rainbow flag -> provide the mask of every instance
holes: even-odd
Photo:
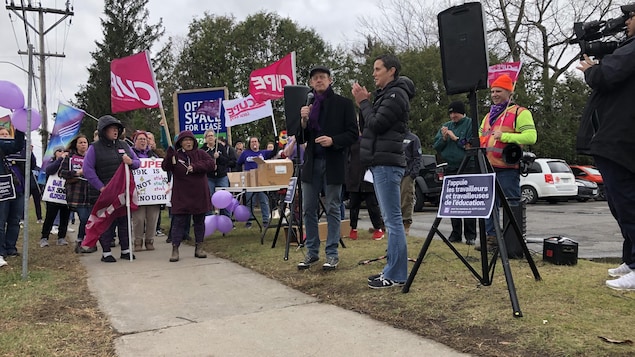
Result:
[[[66,148],[74,138],[78,135],[81,123],[86,112],[66,104],[59,103],[54,124],[47,148],[42,159],[42,169],[38,178],[38,183],[45,184],[46,180],[45,169],[47,165],[50,161],[54,154],[55,148],[62,146]]]

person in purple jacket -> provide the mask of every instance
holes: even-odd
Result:
[[[205,229],[204,221],[206,213],[212,209],[210,192],[207,177],[207,173],[216,169],[215,160],[203,150],[199,149],[196,139],[191,131],[183,131],[178,136],[174,146],[167,149],[162,165],[163,170],[172,174],[172,188],[171,205],[172,221],[171,234],[173,250],[169,262],[175,262],[179,260],[179,246],[186,233],[185,227],[189,224],[190,216],[192,216],[196,246],[194,254],[196,258],[206,258],[207,255],[202,246]]]
[[[89,148],[84,158],[83,168],[84,178],[96,189],[102,193],[122,162],[129,166],[131,170],[139,168],[141,162],[125,141],[119,139],[122,135],[124,127],[119,120],[108,114],[98,119],[98,126],[99,140],[94,142]],[[99,239],[102,250],[102,262],[112,263],[117,261],[111,252],[111,243],[114,237],[115,226],[117,228],[121,249],[120,259],[131,259],[129,245],[128,216],[124,215],[115,219],[109,228],[101,234]]]
[[[134,251],[141,251],[145,242],[145,250],[154,250],[154,240],[156,233],[156,228],[160,213],[160,204],[146,205],[139,204],[138,209],[131,214],[132,217],[134,242]],[[132,149],[139,158],[157,158],[158,156],[149,145],[148,135],[146,131],[137,130],[133,135],[134,146]]]

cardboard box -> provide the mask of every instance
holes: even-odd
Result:
[[[318,229],[320,240],[321,242],[325,242],[327,237],[328,231],[328,227],[327,222],[318,222]],[[350,220],[342,220],[340,232],[340,238],[347,236],[350,229]],[[284,238],[285,240],[288,233],[288,228],[286,225],[284,228]],[[297,226],[294,226],[293,228],[295,232],[295,235],[297,238],[298,234]],[[297,241],[294,241],[292,235],[292,243],[297,243]],[[306,229],[304,229],[304,233],[306,234]]]
[[[248,172],[228,172],[227,174],[229,181],[231,187],[244,187],[249,185],[248,180]]]
[[[254,170],[249,171],[250,178],[249,181],[251,186],[265,186],[284,185],[288,185],[289,181],[293,174],[293,161],[286,159],[264,160],[258,158],[254,158],[254,162],[258,163],[258,168]]]

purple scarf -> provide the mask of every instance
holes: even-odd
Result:
[[[509,101],[505,101],[505,102],[499,104],[495,104],[490,107],[489,118],[490,127],[491,126],[493,126],[497,118],[504,112],[507,107]]]
[[[315,132],[320,132],[321,129],[319,123],[319,118],[321,111],[322,102],[331,94],[333,93],[332,87],[330,85],[325,92],[321,94],[314,92],[315,96],[315,100],[312,107],[309,117],[308,124],[308,128]]]

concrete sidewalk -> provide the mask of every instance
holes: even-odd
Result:
[[[181,261],[174,263],[168,262],[172,246],[158,239],[155,246],[158,250],[136,253],[138,259],[133,262],[119,260],[115,263],[100,263],[100,251],[80,257],[88,272],[88,286],[98,300],[100,308],[109,318],[114,329],[123,335],[115,340],[117,356],[372,356],[379,355],[460,356],[464,355],[438,343],[374,320],[361,314],[319,302],[314,298],[287,287],[278,282],[229,261],[209,255],[207,259],[194,259],[194,246],[182,245],[180,251]],[[120,250],[114,247],[113,254],[118,258]]]

